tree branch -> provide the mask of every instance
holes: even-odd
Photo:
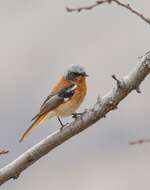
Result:
[[[141,139],[133,141],[132,141],[128,144],[132,145],[136,145],[146,143],[150,143],[150,139]]]
[[[76,8],[72,8],[66,7],[66,10],[69,12],[80,12],[84,10],[90,10],[102,4],[107,4],[105,3],[111,4],[113,2],[122,7],[126,9],[134,14],[143,20],[147,23],[150,24],[150,18],[145,17],[145,16],[130,6],[130,4],[125,4],[118,0],[99,0],[97,1],[91,5],[87,6],[80,7]]]
[[[112,2],[108,0],[100,0],[102,1],[97,1],[94,3],[88,6],[84,6],[76,8],[72,8],[66,7],[66,10],[69,12],[80,12],[84,10],[90,10],[96,7],[101,4],[107,3],[110,2],[108,3]]]
[[[6,154],[10,151],[6,150],[0,150],[0,155],[5,154]]]
[[[98,97],[96,104],[90,109],[85,111],[82,116],[79,117],[67,126],[61,131],[60,130],[50,135],[46,138],[28,150],[20,156],[15,160],[1,169],[0,170],[0,185],[1,185],[7,181],[12,178],[15,179],[19,177],[20,173],[34,163],[43,156],[67,140],[84,130],[101,119],[104,118],[107,113],[117,108],[117,106],[120,102],[122,100],[133,90],[137,89],[141,83],[150,72],[150,52],[147,52],[141,59],[139,64],[126,76],[120,80],[116,78],[117,77],[113,75],[114,80],[115,78],[116,83],[115,87],[103,97]]]

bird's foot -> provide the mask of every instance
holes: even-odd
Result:
[[[70,123],[65,123],[67,124],[62,124],[60,128],[60,130],[61,132],[64,128],[65,127]]]
[[[72,114],[72,118],[76,119],[77,118],[83,115],[85,113],[83,112],[81,113],[74,113]]]
[[[59,117],[57,117],[60,124],[61,125],[60,130],[61,132],[65,126],[66,127],[69,123],[63,124],[63,123]]]

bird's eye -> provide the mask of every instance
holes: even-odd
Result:
[[[75,77],[81,76],[80,75],[80,74],[75,72],[74,72],[71,74]]]
[[[80,75],[80,73],[75,72],[71,72],[70,74],[69,72],[68,79],[71,80],[76,80]]]

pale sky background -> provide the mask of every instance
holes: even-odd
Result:
[[[87,73],[91,76],[88,80],[88,94],[80,110],[91,107],[95,102],[98,94],[104,95],[108,91],[115,85],[111,77],[112,74],[122,77],[126,74],[137,64],[138,58],[150,49],[150,26],[131,13],[115,5],[110,6],[106,5],[98,7],[93,10],[80,13],[67,13],[65,9],[66,5],[71,7],[89,4],[94,1],[72,0],[57,0],[53,1],[45,0],[0,0],[0,7],[0,114],[1,127],[0,140],[0,147],[11,150],[9,154],[0,157],[0,167],[1,167],[13,160],[27,149],[35,144],[60,127],[55,117],[46,124],[34,130],[30,136],[21,144],[18,143],[20,136],[30,124],[30,120],[38,110],[40,105],[43,100],[49,93],[51,87],[60,77],[69,65],[73,63],[81,64],[86,67]],[[41,159],[31,167],[24,171],[18,180],[11,180],[1,187],[2,190],[19,190],[34,189],[39,190],[43,189],[64,190],[150,190],[150,169],[149,165],[150,155],[150,144],[146,144],[134,146],[130,146],[127,142],[145,137],[146,138],[150,137],[149,114],[149,96],[150,98],[149,78],[147,78],[141,86],[142,94],[132,93],[119,105],[119,109],[108,114],[106,118],[100,121],[85,131],[65,143]],[[145,15],[150,17],[150,0],[132,0],[132,5]],[[68,118],[64,121],[69,121],[72,119]]]

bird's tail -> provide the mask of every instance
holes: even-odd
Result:
[[[36,118],[36,119],[32,124],[24,133],[20,139],[19,142],[22,142],[25,138],[26,137],[28,136],[32,129],[38,126],[47,115],[48,113],[47,112],[42,115]]]

